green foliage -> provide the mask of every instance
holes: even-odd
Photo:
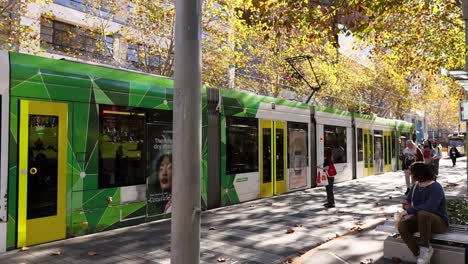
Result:
[[[35,32],[31,26],[23,23],[22,24],[20,18],[28,13],[28,5],[35,4],[42,6],[48,4],[51,0],[26,0],[20,1],[4,0],[0,0],[0,49],[7,50],[18,50],[20,46],[24,49],[30,48],[33,40],[38,40],[39,38],[38,32]]]
[[[413,1],[337,0],[331,1],[309,0],[222,0],[207,0],[203,2],[202,25],[202,79],[207,86],[236,88],[273,96],[283,96],[283,92],[290,90],[294,91],[296,99],[303,101],[311,93],[310,89],[293,71],[285,59],[300,55],[312,55],[312,65],[320,83],[315,83],[315,76],[307,61],[295,65],[312,85],[321,87],[313,100],[319,104],[372,114],[402,118],[404,113],[414,107],[424,110],[424,105],[436,101],[442,106],[454,104],[460,97],[457,86],[439,75],[441,70],[463,68],[465,51],[461,2],[456,0],[419,0]],[[130,6],[127,1],[119,0],[94,1],[88,0],[86,13],[87,29],[98,35],[95,49],[97,54],[102,54],[101,58],[112,59],[108,63],[167,76],[173,76],[175,40],[174,36],[175,14],[174,2],[165,0],[132,0]],[[368,63],[363,63],[361,59],[340,54],[339,36],[355,36],[357,48],[367,50]],[[38,37],[26,27],[22,27],[21,34],[3,35],[3,42],[8,35],[7,46],[13,47],[18,43],[25,45]],[[10,1],[0,0],[3,11],[14,12],[20,16],[25,14],[29,3],[49,3],[42,0],[28,0],[9,6]],[[110,51],[106,46],[106,36],[114,36],[118,40]],[[136,52],[137,59],[127,60],[127,47],[132,47]],[[15,30],[7,23],[0,23],[0,33]],[[117,26],[115,20],[124,22]]]
[[[450,224],[464,225],[468,225],[468,199],[464,198],[460,198],[462,199],[448,199],[447,202],[447,211],[449,218]]]

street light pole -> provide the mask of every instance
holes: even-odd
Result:
[[[468,1],[462,1],[462,11],[463,17],[465,24],[465,43],[466,49],[468,46]],[[468,127],[468,122],[465,122],[466,128],[466,133],[464,139],[464,151],[466,156],[468,157]],[[466,53],[465,56],[465,71],[468,71],[468,56]],[[465,100],[468,100],[468,94],[466,90],[465,91]],[[468,158],[467,159],[467,172],[466,170],[467,176],[467,183],[468,181]],[[467,185],[467,193],[468,191],[468,183]]]
[[[201,0],[176,0],[175,54],[174,108],[173,114],[174,136],[172,200],[171,245],[171,264],[199,264],[200,242],[200,231],[201,193],[200,189],[201,167]]]

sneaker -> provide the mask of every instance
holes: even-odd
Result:
[[[430,260],[433,254],[433,248],[431,247],[420,247],[420,253],[417,259],[417,264],[429,264],[430,262]]]

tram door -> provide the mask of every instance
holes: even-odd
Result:
[[[373,175],[374,173],[374,142],[373,137],[370,132],[370,130],[363,130],[363,134],[364,152],[364,175],[366,176]]]
[[[391,137],[392,139],[391,132],[383,132],[384,136],[383,138],[384,140],[384,172],[388,172],[392,171],[392,142]]]
[[[21,100],[20,105],[19,128],[19,156],[18,199],[17,246],[21,247],[66,238],[66,189],[68,105],[63,103],[56,103]]]
[[[382,174],[383,172],[384,165],[383,154],[384,153],[382,131],[374,131],[374,174]]]
[[[287,161],[286,126],[286,122],[281,122],[265,120],[260,120],[260,160],[259,164],[260,166],[260,197],[267,197],[280,194],[286,192],[286,167]]]

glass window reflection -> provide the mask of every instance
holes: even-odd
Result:
[[[324,128],[324,147],[327,148],[327,147],[332,149],[333,161],[335,163],[347,163],[347,153],[346,148],[347,150],[346,133],[346,127],[335,126],[331,126],[325,125]]]
[[[237,174],[241,173],[254,172],[258,171],[258,120],[254,118],[227,117],[227,141],[226,139],[227,174]]]
[[[144,150],[145,112],[137,108],[99,105],[100,116],[99,161],[99,187],[101,188],[145,184],[144,161],[143,155]]]

